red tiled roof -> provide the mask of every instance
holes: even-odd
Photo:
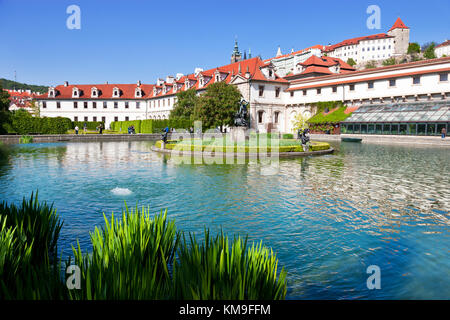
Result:
[[[436,48],[447,46],[450,46],[450,40],[446,40],[446,41],[440,44],[435,47]]]
[[[324,51],[329,52],[334,50],[340,47],[359,44],[360,41],[369,40],[392,38],[392,37],[385,33],[379,33],[381,34],[376,34],[368,36],[359,37],[345,40],[336,44],[329,46],[328,45]]]
[[[389,31],[391,31],[398,28],[403,29],[409,29],[403,22],[400,18],[399,16],[396,21]]]
[[[173,83],[165,83],[167,91],[165,93],[161,90],[163,86],[158,86],[151,84],[141,84],[142,94],[142,98],[135,98],[135,90],[138,84],[103,84],[81,85],[70,85],[66,86],[62,85],[55,87],[57,99],[72,99],[72,91],[76,86],[80,91],[79,99],[91,98],[91,88],[96,87],[99,91],[98,99],[147,99],[153,97],[157,97],[171,95],[175,94]],[[288,81],[275,75],[275,79],[271,80],[265,77],[261,70],[264,65],[263,61],[258,57],[249,59],[204,71],[198,73],[206,77],[204,85],[200,88],[199,84],[198,77],[193,74],[183,76],[175,82],[182,86],[175,92],[186,90],[185,79],[191,80],[189,88],[194,88],[197,90],[203,90],[211,84],[216,82],[216,78],[214,74],[217,70],[226,77],[221,79],[229,84],[233,77],[239,74],[244,77],[247,71],[250,73],[250,79],[255,80],[288,83]],[[113,98],[112,92],[115,87],[119,88],[120,92],[119,98]],[[154,96],[153,92],[153,88],[161,89]],[[37,98],[41,99],[48,98],[48,93]]]

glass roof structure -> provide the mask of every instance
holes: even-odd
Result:
[[[344,120],[342,123],[381,123],[417,122],[450,122],[450,102],[446,101],[442,101],[440,102],[423,102],[405,103],[389,104],[367,105],[362,106],[353,112],[351,116]]]

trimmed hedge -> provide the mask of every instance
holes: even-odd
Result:
[[[23,135],[32,133],[47,134],[65,134],[68,130],[72,129],[72,121],[68,118],[59,117],[53,118],[43,118],[33,117],[31,114],[24,110],[17,110],[11,114],[10,118],[10,122],[8,126],[8,133],[17,133]]]
[[[170,119],[158,120],[149,119],[145,120],[119,121],[112,122],[110,125],[111,130],[119,132],[128,132],[128,127],[134,125],[136,133],[158,133],[162,131],[166,127],[178,129],[188,129],[193,126],[193,121],[186,119]]]
[[[178,151],[201,151],[197,149],[195,149],[200,147],[192,144],[170,143],[175,141],[168,141],[169,143],[166,143],[165,148],[169,150],[173,150],[176,146]],[[273,151],[284,152],[304,152],[302,145],[296,145],[292,146],[281,146],[277,148],[273,148]],[[244,153],[258,153],[260,148],[256,147],[242,146],[233,146],[233,152]],[[202,145],[202,151],[211,152],[226,152],[228,151],[226,146]],[[328,150],[331,146],[325,142],[311,142],[310,151],[315,151]],[[161,147],[162,140],[156,142],[155,146],[160,149]],[[262,150],[267,150],[268,153],[272,151],[272,147],[262,148]]]
[[[76,125],[77,126],[79,127],[79,130],[83,130],[84,126],[85,122],[86,123],[87,129],[90,130],[97,130],[97,127],[101,124],[102,124],[104,129],[105,129],[105,123],[101,121],[74,121],[72,125],[72,129],[74,129]]]

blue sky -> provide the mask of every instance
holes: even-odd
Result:
[[[264,58],[274,57],[279,44],[284,53],[318,44],[336,43],[345,39],[387,31],[399,16],[411,30],[411,42],[443,41],[450,38],[450,0],[407,1],[363,0],[318,1],[212,0],[173,0],[167,1],[121,0],[53,0],[29,1],[19,0],[0,0],[0,78],[14,79],[14,71],[17,71],[17,80],[31,84],[54,85],[62,84],[66,80],[72,83],[133,83],[139,80],[145,83],[154,83],[156,78],[179,73],[192,73],[195,67],[212,68],[229,63],[236,35],[241,51],[251,49],[253,56],[260,55]],[[66,8],[73,3],[81,8],[81,30],[69,30],[66,26],[67,15]],[[381,30],[369,30],[366,25],[368,16],[366,8],[373,3],[381,8]]]

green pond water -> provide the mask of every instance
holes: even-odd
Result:
[[[216,232],[222,229],[229,235],[248,235],[251,241],[262,241],[276,252],[281,265],[288,270],[288,299],[448,299],[450,295],[450,254],[449,224],[450,202],[450,150],[442,148],[414,147],[345,143],[334,143],[335,153],[330,155],[280,160],[276,166],[253,162],[238,164],[181,164],[174,158],[151,151],[152,142],[96,142],[92,143],[49,143],[8,146],[0,162],[0,200],[17,203],[38,189],[40,199],[53,202],[64,222],[59,244],[64,256],[71,255],[71,247],[78,239],[85,250],[89,250],[89,231],[103,224],[103,213],[120,212],[126,200],[128,206],[149,206],[154,213],[167,209],[169,218],[175,218],[178,229],[202,234],[205,226]],[[367,289],[367,268],[371,265],[379,266],[381,273],[381,290]]]

